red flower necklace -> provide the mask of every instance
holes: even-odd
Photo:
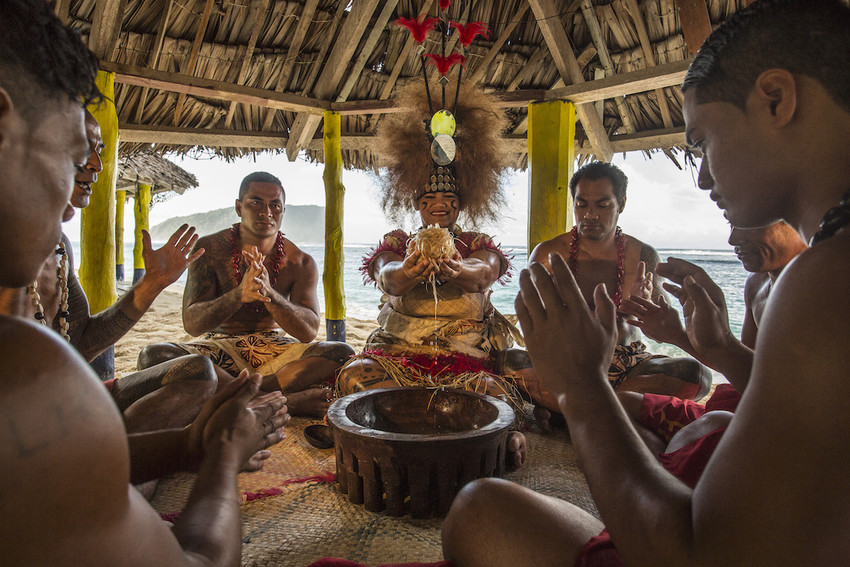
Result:
[[[619,307],[622,296],[622,291],[625,274],[625,245],[626,239],[619,226],[615,231],[615,238],[617,250],[617,260],[616,289],[613,298],[614,305]],[[568,265],[576,280],[578,280],[578,267],[577,260],[579,239],[577,226],[574,226],[571,231],[570,250]]]
[[[230,230],[232,266],[234,280],[237,286],[241,284],[244,275],[242,269],[242,259],[240,243],[240,232],[241,223],[235,223]],[[285,256],[284,247],[284,238],[282,233],[278,231],[275,244],[275,249],[272,267],[269,276],[269,282],[273,288],[276,284],[283,258]]]

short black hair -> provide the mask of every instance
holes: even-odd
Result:
[[[240,184],[239,195],[238,199],[242,200],[252,182],[263,183],[271,183],[279,186],[281,190],[281,200],[285,205],[286,198],[285,191],[280,180],[275,176],[266,172],[260,171],[258,172],[253,172],[245,177]]]
[[[73,100],[78,99],[85,105],[98,102],[103,98],[95,83],[98,70],[98,59],[85,45],[77,33],[66,27],[54,13],[46,0],[1,0],[0,5],[0,87],[7,91],[17,110],[29,124],[37,123],[43,115],[45,103],[49,101],[59,101],[63,96]]]
[[[819,82],[839,105],[850,111],[850,9],[839,0],[759,0],[731,17],[708,37],[690,65],[682,86],[683,91],[697,87],[697,102],[729,102],[743,110],[748,96],[760,74],[767,69],[778,68],[809,77]]]
[[[622,207],[625,201],[628,179],[624,172],[616,166],[606,162],[596,161],[584,165],[574,172],[570,180],[569,185],[571,196],[575,197],[577,186],[580,180],[586,178],[592,180],[606,178],[610,180],[613,187],[613,191],[618,203]]]

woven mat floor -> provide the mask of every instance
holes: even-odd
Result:
[[[340,557],[370,565],[395,562],[438,561],[442,559],[440,539],[441,518],[415,519],[408,515],[400,518],[368,512],[362,506],[352,504],[328,477],[328,473],[336,473],[334,451],[316,449],[307,443],[302,432],[305,426],[316,422],[294,417],[287,428],[287,438],[272,449],[273,454],[261,472],[239,475],[239,487],[242,500],[243,545],[242,564],[248,566],[306,566],[324,556]],[[525,431],[529,448],[527,464],[519,470],[507,474],[506,478],[544,494],[564,499],[598,516],[576,456],[565,428],[543,433],[532,420]],[[179,514],[185,504],[194,481],[194,475],[182,474],[160,480],[152,504],[162,514]]]

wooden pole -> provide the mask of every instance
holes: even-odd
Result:
[[[528,109],[529,214],[528,245],[529,255],[537,244],[563,233],[573,224],[571,201],[568,184],[573,170],[575,140],[575,105],[564,100],[529,104]]]
[[[343,242],[344,201],[345,189],[342,180],[343,165],[341,151],[341,119],[340,114],[327,110],[324,114],[323,142],[324,154],[324,167],[323,178],[326,197],[325,212],[325,237],[323,281],[327,337],[329,341],[346,342],[345,320],[345,296],[343,282],[344,263]]]
[[[123,242],[124,224],[124,214],[126,198],[126,191],[116,191],[115,236],[116,264],[116,281],[123,282],[124,278],[124,246]]]
[[[145,266],[142,251],[143,251],[142,230],[149,231],[149,213],[151,202],[151,186],[139,183],[137,187],[137,191],[135,196],[134,213],[135,226],[134,231],[135,240],[134,245],[134,264],[133,283],[135,283],[145,275]]]
[[[96,84],[104,96],[104,101],[88,108],[100,125],[104,148],[101,154],[103,169],[93,187],[89,205],[81,212],[81,253],[79,273],[79,280],[86,294],[93,314],[104,310],[117,300],[114,272],[116,263],[114,241],[115,188],[117,176],[118,118],[114,103],[114,73],[99,71]]]

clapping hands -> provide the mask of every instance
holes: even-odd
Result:
[[[151,237],[148,231],[142,230],[142,254],[146,270],[145,277],[152,281],[156,281],[162,289],[175,282],[191,263],[204,254],[204,248],[192,251],[198,239],[195,229],[187,224],[182,224],[162,247],[157,250],[153,250]]]
[[[536,261],[520,273],[520,291],[514,304],[525,338],[528,351],[540,376],[561,402],[563,395],[581,385],[582,380],[605,380],[617,339],[616,309],[603,284],[594,289],[595,311],[590,310],[565,261],[560,255],[552,254],[549,258],[552,274]]]

